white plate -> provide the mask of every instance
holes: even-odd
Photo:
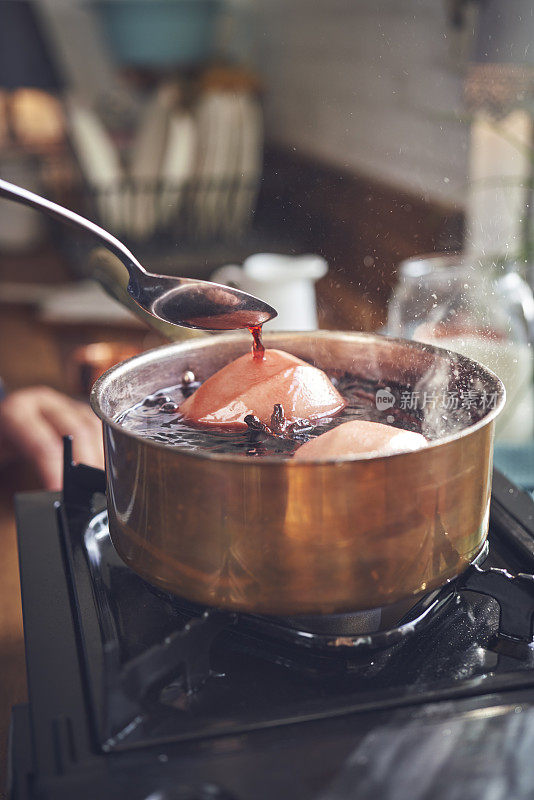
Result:
[[[197,175],[201,188],[196,192],[195,203],[195,211],[199,233],[204,236],[214,235],[221,223],[221,215],[226,210],[227,194],[225,183],[235,177],[235,168],[237,156],[236,145],[236,118],[234,98],[230,94],[221,92],[211,92],[201,99],[198,109],[199,134],[200,148]]]
[[[239,155],[238,173],[240,186],[236,194],[231,223],[232,232],[238,233],[244,230],[254,210],[261,180],[263,156],[263,117],[260,104],[257,99],[249,94],[243,93],[237,96],[240,118]]]
[[[162,222],[167,223],[180,212],[185,190],[194,170],[195,154],[197,143],[195,123],[189,113],[179,111],[173,113],[170,119],[166,146],[161,169],[161,190],[159,214]]]
[[[166,145],[170,116],[177,97],[177,87],[173,84],[165,84],[158,89],[155,95],[146,106],[139,125],[131,156],[130,171],[132,183],[131,214],[129,220],[130,235],[137,240],[147,239],[154,233],[157,223],[157,196],[156,189],[161,170]]]
[[[72,144],[84,176],[96,193],[98,211],[103,225],[115,233],[122,229],[122,207],[120,193],[120,187],[123,175],[119,157],[113,142],[95,112],[82,104],[75,98],[71,97],[67,103],[68,118]]]

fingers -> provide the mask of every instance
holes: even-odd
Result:
[[[82,404],[60,395],[54,395],[47,398],[42,407],[42,413],[44,418],[56,432],[59,438],[68,435],[72,436],[73,442],[73,456],[75,461],[85,463],[99,468],[103,467],[102,435],[100,422],[89,408]]]
[[[54,491],[62,487],[63,449],[62,436],[71,435],[73,439],[73,456],[76,461],[103,468],[104,462],[103,457],[101,423],[88,407],[46,387],[36,387],[13,393],[0,404],[0,431],[4,439],[8,440],[11,449],[23,456],[34,464],[46,488]]]
[[[10,442],[12,450],[28,460],[34,465],[45,487],[50,490],[57,490],[61,488],[62,480],[62,442],[56,431],[41,415],[36,409],[31,397],[16,392],[1,404],[0,411],[0,425],[5,436]]]
[[[86,461],[78,452],[74,441],[74,457],[76,461],[88,464],[97,468],[104,469],[104,460],[103,439],[102,424],[100,420],[88,405],[77,402],[74,404],[78,407],[80,418],[84,420],[89,432],[92,444],[92,454]]]

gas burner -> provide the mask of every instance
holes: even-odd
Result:
[[[195,641],[196,648],[204,647],[205,652],[202,661],[207,664],[207,654],[214,638],[223,630],[233,628],[236,635],[241,634],[263,644],[268,643],[267,647],[258,646],[258,652],[270,657],[278,645],[292,645],[335,657],[340,654],[352,659],[369,658],[369,652],[390,647],[422,632],[454,600],[459,598],[456,579],[437,589],[417,598],[410,598],[383,608],[341,614],[290,616],[285,617],[226,612],[200,606],[146,583],[146,589],[166,607],[172,609],[178,618],[190,618],[191,621],[177,637],[167,636],[159,648],[168,663],[175,648],[175,639],[180,639],[179,659],[189,637]],[[107,512],[102,510],[88,523],[84,541],[101,616],[109,620],[113,617],[114,591],[104,578],[111,562],[118,561],[109,532]],[[199,672],[197,664],[188,672],[188,658],[182,659],[186,674],[185,679],[188,690],[196,689],[208,677],[209,668]],[[489,549],[487,541],[470,567],[475,569],[487,559]],[[146,656],[152,667],[143,671],[158,676],[154,668],[154,657],[157,649],[152,648]]]
[[[349,658],[360,657],[363,652],[384,649],[421,632],[443,611],[454,598],[458,598],[457,579],[437,589],[417,598],[409,598],[386,607],[361,611],[336,614],[292,616],[284,617],[241,613],[237,614],[228,614],[229,624],[235,625],[237,630],[258,638],[270,641],[276,648],[276,642],[291,644],[335,656],[341,652]],[[183,612],[193,616],[206,613],[204,609],[153,587],[154,591]],[[487,541],[471,566],[479,566],[487,557],[489,549]]]
[[[338,614],[278,617],[255,616],[256,625],[265,632],[279,630],[278,636],[308,646],[316,645],[321,648],[358,648],[366,645],[369,649],[379,649],[390,646],[397,641],[422,631],[447,605],[457,593],[456,588],[456,581],[450,581],[446,585],[428,593],[400,601],[382,608]],[[487,540],[472,564],[479,566],[486,560],[489,550]]]

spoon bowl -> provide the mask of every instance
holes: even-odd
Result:
[[[178,278],[145,272],[129,278],[128,291],[137,304],[153,316],[166,322],[190,328],[210,330],[229,330],[259,326],[276,316],[276,311],[266,303],[255,297],[240,290],[207,281],[183,278]]]
[[[204,330],[228,330],[260,326],[277,315],[276,310],[259,298],[237,289],[197,279],[174,277],[150,273],[140,264],[128,248],[114,236],[89,220],[53,202],[20,187],[0,179],[0,197],[24,204],[89,233],[100,241],[122,261],[129,273],[128,292],[138,305],[156,318],[175,325]]]

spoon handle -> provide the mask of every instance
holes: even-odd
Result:
[[[139,272],[146,274],[144,269],[127,247],[111,234],[89,220],[76,213],[23,188],[0,179],[0,197],[17,202],[46,213],[50,216],[60,221],[85,230],[96,238],[105,243],[106,247],[120,259],[127,269],[131,278],[136,282],[139,277]]]

